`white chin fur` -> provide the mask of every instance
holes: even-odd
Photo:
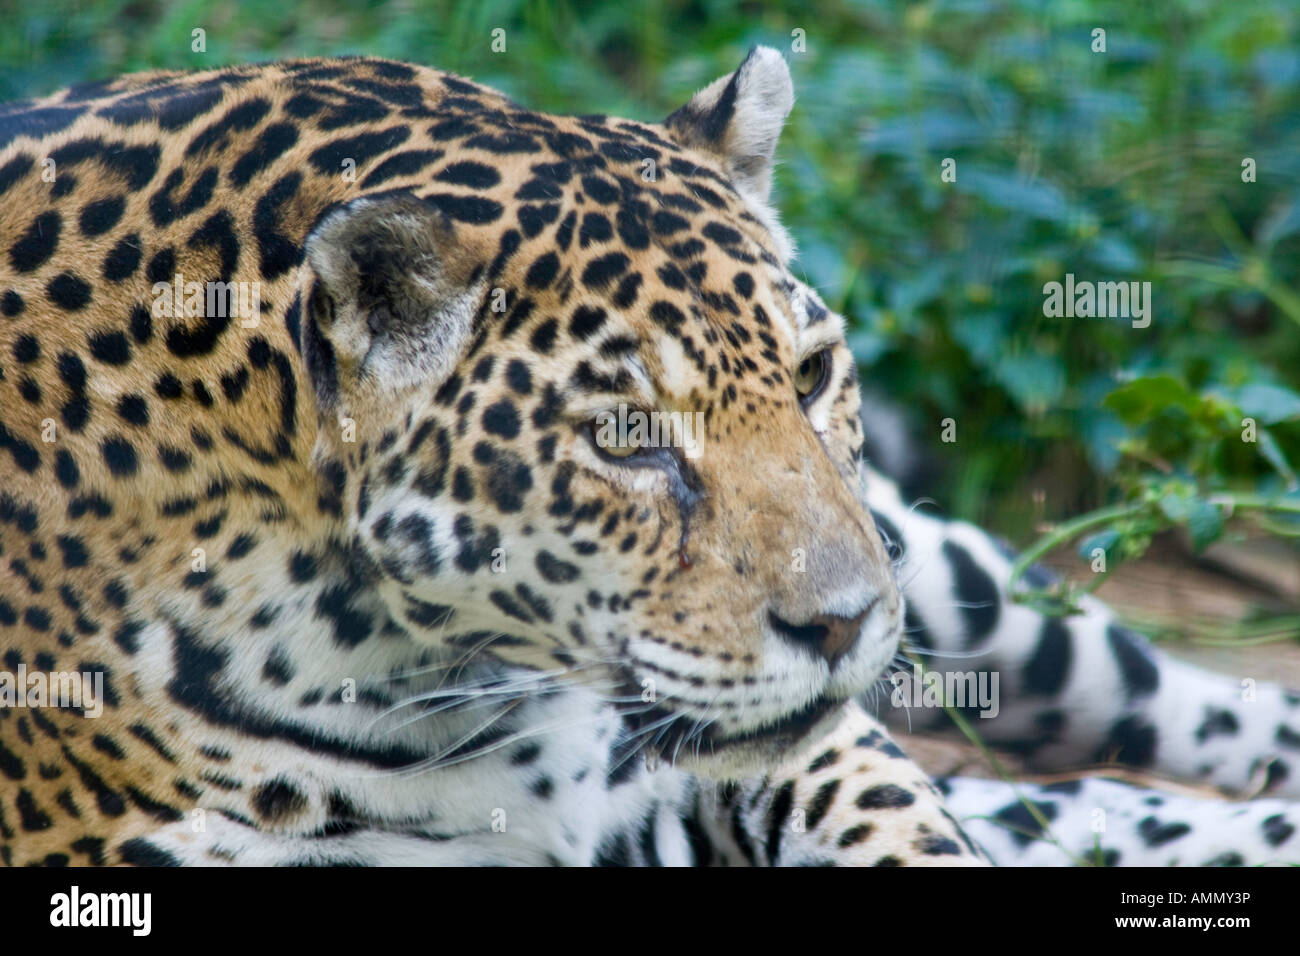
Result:
[[[763,738],[724,746],[710,753],[702,748],[698,755],[693,749],[688,752],[685,747],[675,762],[676,767],[684,772],[705,778],[722,781],[737,781],[762,775],[780,764],[813,748],[817,743],[826,739],[845,715],[842,707],[833,710],[812,725],[796,740],[792,741],[777,737],[769,739]]]

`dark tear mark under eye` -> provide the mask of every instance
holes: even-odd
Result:
[[[637,467],[657,467],[665,473],[668,479],[670,493],[677,508],[681,525],[678,550],[679,564],[682,569],[689,569],[693,564],[688,551],[690,528],[689,521],[696,507],[703,498],[703,483],[692,465],[669,448],[653,449],[638,460],[619,463]]]
[[[674,467],[669,470],[669,487],[678,508],[681,529],[679,541],[679,566],[683,569],[689,569],[693,563],[687,549],[689,538],[689,519],[695,508],[703,497],[702,484],[693,467],[676,456],[672,456]]]
[[[618,467],[637,469],[650,468],[662,471],[668,478],[670,494],[677,508],[681,525],[679,544],[679,562],[682,569],[690,568],[693,563],[687,550],[689,535],[689,519],[696,506],[703,498],[703,483],[689,461],[685,460],[668,447],[643,448],[638,454],[625,458],[614,458],[607,455],[596,443],[594,435],[588,428],[587,433],[588,439],[598,454]]]

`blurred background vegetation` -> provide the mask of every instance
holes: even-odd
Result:
[[[1147,503],[1099,538],[1108,550],[1179,523],[1201,544],[1222,528],[1224,493],[1295,503],[1293,466],[1300,462],[1300,11],[1294,0],[1123,2],[991,0],[903,3],[844,0],[771,4],[733,0],[632,0],[603,4],[538,0],[311,0],[104,0],[94,3],[0,1],[0,98],[41,95],[67,84],[149,67],[192,68],[288,56],[366,52],[451,69],[497,87],[536,109],[661,118],[705,82],[734,68],[752,43],[769,43],[787,52],[799,98],[781,148],[776,197],[802,250],[797,266],[848,317],[865,384],[902,406],[931,465],[927,493],[957,515],[986,523],[1024,543],[1038,524],[1117,502]],[[1045,318],[1043,285],[1071,271],[1080,279],[1152,282],[1154,307],[1150,328],[1135,330],[1127,319]],[[1259,441],[1243,443],[1241,419],[1249,414],[1258,423]],[[506,53],[490,52],[491,31],[506,29]],[[193,28],[206,29],[207,52],[190,51]],[[941,161],[956,159],[956,183],[941,181]],[[940,441],[945,418],[957,421],[957,442]],[[1246,157],[1255,161],[1257,182],[1242,182]],[[1097,27],[1105,29],[1105,53],[1092,50]]]

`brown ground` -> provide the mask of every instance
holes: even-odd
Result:
[[[1113,606],[1123,620],[1150,635],[1171,654],[1220,672],[1300,686],[1300,553],[1277,539],[1255,538],[1233,544],[1218,544],[1197,558],[1174,537],[1160,538],[1143,558],[1123,565],[1095,593]],[[931,773],[989,777],[998,776],[977,748],[946,735],[896,733],[903,748]],[[1082,583],[1092,574],[1073,552],[1064,548],[1046,562],[1057,571]],[[1004,769],[1016,778],[1042,780],[1060,779],[1028,774],[1013,756],[997,755]],[[1128,776],[1140,783],[1205,795],[1203,790],[1181,787],[1146,776],[1110,772],[1108,776]],[[1241,637],[1238,629],[1260,619],[1275,621],[1262,636]]]

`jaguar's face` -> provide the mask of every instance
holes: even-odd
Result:
[[[565,144],[565,152],[515,157],[502,166],[467,154],[453,161],[460,192],[357,200],[322,220],[309,241],[303,284],[306,356],[326,420],[334,416],[390,421],[381,440],[338,454],[351,473],[354,538],[374,564],[394,618],[422,641],[488,653],[528,667],[565,668],[621,700],[639,744],[705,772],[729,775],[769,763],[835,718],[837,706],[878,676],[896,649],[902,609],[889,558],[857,491],[858,393],[841,321],[785,270],[783,237],[763,204],[776,134],[790,106],[789,77],[778,54],[761,50],[658,128],[606,121],[511,117],[513,133]],[[472,202],[504,211],[493,227],[456,217]]]
[[[736,771],[770,762],[811,732],[824,732],[823,719],[880,673],[895,651],[902,607],[880,538],[856,493],[858,382],[838,323],[809,292],[769,270],[758,256],[743,268],[716,260],[716,278],[758,275],[752,296],[735,298],[741,319],[681,303],[684,320],[670,331],[634,319],[641,348],[608,364],[605,381],[623,383],[576,401],[566,470],[576,502],[597,503],[629,519],[613,526],[588,578],[625,597],[613,606],[588,603],[587,624],[616,653],[630,690],[647,706],[632,719],[647,746],[673,760]],[[600,427],[583,426],[596,408],[612,417],[626,408],[651,410],[644,420],[694,421],[693,432],[672,448],[645,443],[632,432],[614,449],[602,447]]]

